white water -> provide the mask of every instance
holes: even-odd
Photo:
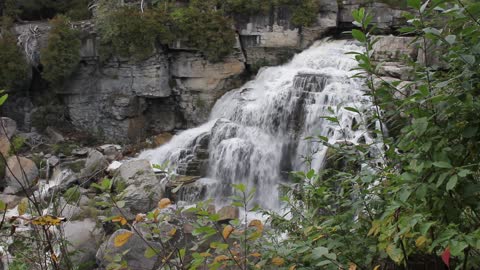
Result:
[[[352,107],[362,111],[371,110],[371,102],[364,94],[362,81],[350,77],[356,72],[350,70],[358,64],[347,52],[362,50],[351,41],[322,41],[294,57],[291,62],[282,66],[265,68],[258,74],[256,78],[237,90],[233,90],[223,96],[214,106],[209,122],[196,128],[187,130],[174,137],[171,142],[157,149],[143,152],[139,157],[149,159],[153,163],[162,164],[169,160],[172,167],[187,159],[198,142],[198,138],[210,135],[208,171],[206,177],[217,180],[215,187],[210,187],[208,195],[220,202],[233,193],[231,184],[242,183],[257,190],[255,200],[264,207],[272,209],[279,209],[278,185],[287,180],[286,172],[293,170],[301,170],[308,169],[303,157],[312,156],[311,168],[321,169],[327,149],[321,143],[303,139],[309,136],[326,136],[331,144],[340,141],[348,141],[352,143],[370,143],[374,142],[364,126],[352,129],[353,124],[364,122],[360,115],[341,108]],[[323,118],[325,116],[337,116],[339,125]]]

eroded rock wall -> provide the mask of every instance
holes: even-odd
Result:
[[[353,19],[350,14],[354,8],[367,7],[374,13],[375,21],[383,32],[391,32],[404,22],[400,19],[401,10],[382,3],[365,0],[318,0],[320,4],[316,23],[310,27],[297,27],[293,25],[291,11],[285,7],[278,7],[267,14],[252,16],[239,15],[234,17],[238,41],[232,54],[219,63],[211,63],[204,58],[201,53],[185,44],[176,43],[166,48],[158,48],[156,53],[146,60],[137,62],[127,59],[112,59],[105,63],[100,63],[98,51],[98,38],[91,22],[80,22],[75,25],[80,30],[82,41],[81,55],[82,60],[77,71],[58,94],[63,102],[68,120],[76,127],[105,138],[110,141],[129,142],[141,140],[147,135],[173,131],[194,126],[205,122],[215,101],[228,91],[242,84],[248,77],[248,72],[253,73],[262,66],[277,65],[287,61],[297,52],[309,46],[316,40],[351,28]],[[49,27],[45,22],[18,25],[15,29],[24,41],[22,45],[32,64],[38,66],[40,49],[45,46]],[[30,115],[33,110],[29,109],[14,113],[19,117],[14,117],[22,128],[30,129]]]

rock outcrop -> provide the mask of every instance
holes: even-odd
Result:
[[[287,61],[294,54],[312,44],[316,40],[351,28],[353,19],[351,15],[352,10],[361,7],[366,7],[374,13],[374,21],[382,32],[393,32],[404,22],[401,18],[401,8],[391,6],[377,1],[361,0],[319,0],[319,5],[316,23],[308,27],[297,27],[292,22],[292,13],[289,8],[280,6],[266,14],[249,16],[236,14],[234,18],[238,41],[232,54],[219,63],[208,62],[201,53],[185,44],[179,42],[157,50],[150,58],[139,62],[131,59],[116,58],[101,63],[98,50],[99,40],[92,21],[77,22],[75,26],[81,32],[82,46],[80,51],[81,59],[78,69],[59,94],[63,102],[64,110],[60,108],[61,113],[76,127],[109,141],[126,142],[135,142],[143,139],[147,136],[191,127],[205,122],[215,101],[225,93],[244,82],[246,71],[254,72],[263,66],[280,64]],[[44,22],[18,24],[15,28],[20,42],[32,66],[38,66],[41,48],[45,47],[50,26]],[[4,109],[18,121],[20,126],[28,130],[31,126],[32,113],[37,111],[27,97],[12,98]]]

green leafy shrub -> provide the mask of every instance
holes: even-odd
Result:
[[[168,14],[161,9],[150,9],[143,13],[138,8],[126,6],[116,8],[116,9],[103,15],[98,25],[101,38],[101,42],[103,58],[107,58],[113,55],[125,57],[132,57],[137,60],[143,60],[151,56],[155,51],[156,41],[166,44],[172,41],[170,32],[166,26],[168,23]]]
[[[273,2],[266,0],[262,1],[252,0],[226,0],[224,4],[226,12],[230,14],[244,14],[248,15],[263,14],[267,12],[272,8]]]
[[[17,45],[15,36],[8,28],[9,23],[4,21],[2,24],[2,28],[0,38],[0,88],[4,88],[10,90],[15,88],[20,82],[24,80],[27,75],[28,66],[24,56]]]
[[[70,21],[67,17],[60,15],[49,21],[52,27],[48,37],[48,45],[41,52],[41,62],[43,67],[42,77],[55,85],[59,85],[66,79],[70,77],[77,67],[80,60],[80,54],[79,54],[81,43],[77,31],[72,28]]]
[[[385,152],[379,157],[372,154],[376,145],[336,146],[324,143],[345,161],[363,164],[370,169],[346,166],[319,171],[297,172],[293,174],[294,184],[286,189],[286,202],[290,207],[289,218],[272,213],[272,226],[277,234],[287,231],[288,237],[282,244],[291,248],[284,260],[302,269],[383,269],[384,265],[394,263],[407,270],[420,263],[437,262],[451,269],[476,269],[480,267],[480,259],[477,255],[480,251],[479,201],[479,163],[480,135],[478,114],[480,106],[479,92],[480,82],[480,55],[478,49],[480,34],[480,3],[464,1],[465,8],[452,8],[457,1],[428,1],[412,0],[407,3],[414,12],[405,15],[410,24],[400,31],[415,37],[412,45],[421,47],[417,61],[411,61],[406,54],[404,63],[415,71],[413,83],[407,83],[408,92],[399,88],[402,81],[378,84],[374,82],[383,75],[379,73],[379,64],[373,60],[372,49],[377,40],[369,31],[374,29],[371,24],[373,18],[363,9],[354,12],[355,25],[361,28],[352,31],[352,35],[366,50],[361,53],[353,53],[359,65],[355,77],[365,80],[374,106],[374,120],[388,124],[391,117],[401,114],[406,119],[400,132],[388,135],[381,125],[374,130]],[[339,121],[332,115],[332,122]],[[402,98],[398,98],[398,93],[403,93]]]
[[[203,53],[207,59],[213,62],[219,61],[231,53],[235,44],[235,32],[233,28],[233,22],[229,19],[225,17],[221,11],[213,10],[202,10],[192,7],[176,9],[172,14],[172,23],[174,28],[174,32],[178,39],[186,41],[190,47],[197,48]]]

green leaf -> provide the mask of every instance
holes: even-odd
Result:
[[[307,176],[306,174],[307,179],[312,179],[313,178],[315,174],[315,170],[311,169],[307,174]]]
[[[6,210],[7,206],[4,201],[0,200],[0,211],[2,211]]]
[[[446,42],[451,45],[455,43],[456,39],[456,35],[447,35],[449,36],[445,37]]]
[[[459,178],[455,175],[451,177],[446,186],[446,190],[449,191],[454,189],[457,184],[458,179]]]
[[[408,6],[417,10],[419,10],[421,7],[421,0],[407,0],[407,4]]]
[[[156,250],[152,249],[154,248],[148,247],[145,251],[144,256],[146,259],[150,259],[156,256],[157,254]]]
[[[362,31],[355,29],[353,29],[352,32],[352,36],[357,40],[361,42],[365,42],[367,41],[367,37],[366,36]]]
[[[125,207],[126,202],[124,201],[118,201],[117,203],[117,207],[121,208]]]
[[[2,106],[7,99],[8,98],[8,94],[4,94],[6,95],[2,95],[0,98],[0,106]]]
[[[328,248],[323,247],[319,246],[321,247],[318,247],[312,250],[312,254],[313,258],[318,259],[322,257],[329,252]]]
[[[414,119],[412,123],[412,126],[414,131],[417,136],[420,136],[424,134],[427,129],[428,125],[428,119],[425,117],[422,118]]]
[[[360,112],[356,109],[352,107],[344,107],[345,110],[353,112],[360,114]]]
[[[442,161],[438,161],[440,162],[435,162],[432,164],[436,167],[441,168],[446,168],[448,169],[453,168],[451,164],[448,162]]]

